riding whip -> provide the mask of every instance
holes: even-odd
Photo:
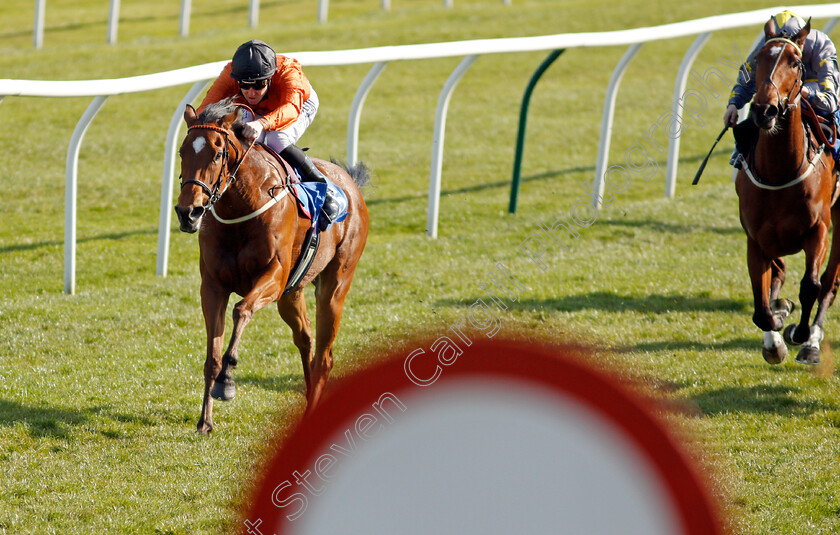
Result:
[[[697,185],[699,181],[701,175],[705,167],[712,152],[724,134],[729,128],[727,124],[717,137],[709,152],[703,161],[691,185]]]

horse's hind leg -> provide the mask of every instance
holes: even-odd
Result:
[[[238,364],[238,347],[245,328],[256,311],[277,300],[283,289],[278,281],[279,263],[275,263],[259,278],[250,292],[235,306],[232,314],[233,318],[233,332],[227,349],[222,360],[222,364],[210,393],[212,397],[224,401],[232,400],[236,394],[235,384],[232,378],[232,369]]]
[[[300,352],[303,368],[307,399],[309,399],[311,392],[310,369],[312,357],[312,338],[310,321],[307,315],[305,298],[303,288],[299,287],[288,294],[278,301],[278,310],[281,317],[291,328],[294,343]]]
[[[350,265],[342,264],[338,258],[334,258],[330,265],[319,275],[316,285],[316,344],[315,353],[310,365],[310,383],[311,387],[309,391],[307,412],[311,412],[320,400],[333,365],[333,356],[332,349],[339,327],[345,299],[350,287],[355,268],[355,262]]]
[[[229,293],[221,289],[202,282],[201,291],[201,297],[202,309],[205,320],[207,335],[207,353],[204,368],[204,375],[205,385],[200,419],[197,424],[197,431],[202,434],[209,434],[213,429],[212,413],[213,403],[210,393],[216,376],[221,368],[223,339],[225,326],[224,314],[229,298]]]

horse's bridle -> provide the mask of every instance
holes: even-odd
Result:
[[[800,46],[790,39],[783,37],[776,37],[766,40],[765,45],[774,42],[782,42],[786,45],[792,45],[799,54],[799,59],[796,63],[796,67],[799,71],[798,81],[791,89],[786,97],[782,99],[780,91],[778,87],[773,80],[773,76],[783,55],[784,48],[780,50],[775,64],[769,75],[768,79],[770,83],[776,91],[780,106],[784,103],[784,109],[779,113],[783,117],[787,112],[798,104],[801,97],[801,89],[804,72],[804,65],[802,61],[802,50]],[[795,89],[797,94],[791,103],[791,96]]]
[[[224,148],[222,154],[222,162],[217,180],[212,188],[202,181],[194,178],[185,180],[181,179],[181,189],[188,184],[196,184],[208,193],[209,198],[207,203],[203,207],[206,209],[211,207],[216,203],[229,187],[236,179],[236,174],[248,153],[256,142],[252,141],[240,158],[238,154],[240,150],[232,143],[230,138],[235,135],[231,130],[212,124],[197,124],[189,127],[187,131],[198,129],[212,130],[223,134],[225,138]],[[232,172],[228,173],[228,178],[225,182],[225,172],[228,167],[229,155],[229,147],[233,147],[237,154],[236,160],[236,164]],[[224,189],[221,188],[224,181]]]
[[[806,168],[797,177],[779,185],[770,185],[763,182],[751,172],[749,162],[740,154],[738,155],[743,165],[742,169],[754,185],[762,189],[777,190],[788,188],[801,182],[812,172],[823,151],[824,146],[820,146],[815,152],[813,158],[806,167],[809,144],[807,132],[803,138],[803,158],[798,169]],[[778,41],[792,45],[799,54],[799,59],[796,64],[799,74],[797,81],[786,97],[782,100],[779,89],[773,80],[773,76],[783,54],[783,50],[779,52],[776,62],[768,78],[772,86],[776,89],[780,104],[784,101],[785,105],[779,116],[783,116],[789,111],[797,106],[801,98],[801,89],[804,72],[804,65],[802,61],[802,49],[794,42],[784,37],[777,37],[766,40],[765,44]],[[797,94],[791,103],[790,96],[795,90]]]

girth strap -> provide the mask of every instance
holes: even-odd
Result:
[[[284,291],[284,295],[296,287],[307,273],[316,255],[320,239],[320,234],[313,225],[307,232],[303,241],[303,245],[300,256],[297,261],[291,273]]]

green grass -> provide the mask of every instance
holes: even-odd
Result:
[[[839,326],[834,313],[826,324],[824,364],[817,372],[789,362],[771,368],[760,357],[760,334],[753,324],[743,236],[727,160],[731,139],[717,147],[699,187],[687,186],[718,130],[725,102],[708,95],[707,125],[684,131],[677,198],[663,200],[664,156],[653,180],[635,179],[566,250],[549,249],[541,271],[517,248],[539,225],[565,215],[592,178],[606,83],[624,48],[569,50],[550,68],[535,91],[529,118],[518,215],[506,215],[519,103],[527,80],[548,52],[480,57],[457,87],[449,107],[438,240],[425,238],[426,204],[434,113],[440,89],[459,58],[389,64],[369,95],[362,118],[359,156],[374,168],[374,186],[367,191],[372,233],[348,298],[336,350],[335,376],[343,376],[416,332],[440,332],[483,294],[477,283],[500,261],[528,288],[501,318],[505,330],[532,337],[592,344],[596,363],[618,369],[647,392],[684,408],[666,416],[697,446],[739,533],[835,533],[840,530],[837,460],[840,456],[840,398],[831,353]],[[187,87],[110,98],[88,130],[80,154],[77,294],[62,295],[64,167],[69,136],[90,100],[7,97],[0,105],[0,288],[0,533],[216,533],[234,528],[251,475],[268,448],[275,421],[295,418],[303,405],[301,364],[286,328],[272,308],[258,313],[243,337],[236,401],[216,405],[217,431],[209,438],[194,434],[200,403],[205,338],[199,303],[198,240],[173,228],[168,278],[154,277],[157,224],[164,139],[172,112]],[[0,77],[36,79],[99,79],[144,74],[226,59],[240,42],[259,36],[283,51],[316,50],[648,26],[762,7],[760,2],[671,3],[516,0],[508,7],[495,0],[459,0],[447,11],[440,0],[393,0],[391,12],[382,12],[376,0],[333,0],[327,25],[316,23],[316,2],[263,1],[258,30],[247,28],[247,1],[194,1],[190,37],[178,38],[178,2],[123,2],[118,44],[106,45],[107,2],[48,1],[44,49],[32,50],[32,1],[17,0],[0,5]],[[670,107],[674,76],[691,37],[645,45],[627,71],[618,97],[611,153],[614,164]],[[319,116],[302,141],[316,155],[344,157],[346,121],[354,93],[370,66],[306,69],[322,100]],[[757,29],[717,32],[694,63],[703,71],[738,45],[744,54]],[[804,258],[790,258],[787,295],[795,298]]]

